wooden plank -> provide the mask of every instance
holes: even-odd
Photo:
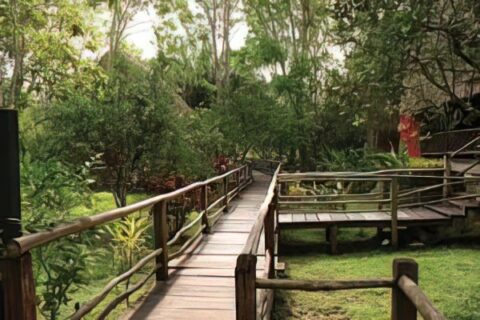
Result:
[[[290,213],[281,213],[279,216],[279,223],[291,223],[293,220],[293,215]]]
[[[370,213],[362,213],[362,214],[365,218],[365,220],[370,221],[390,221],[391,219],[391,218],[388,214],[381,212],[372,212]]]
[[[331,216],[330,217],[332,222],[342,222],[349,221],[349,219],[347,215],[346,214],[338,213],[333,213],[329,215]]]
[[[305,222],[306,220],[305,214],[301,213],[295,213],[293,214],[292,215],[292,222]]]
[[[169,274],[172,274],[172,278],[165,282],[167,286],[180,285],[206,286],[221,287],[229,287],[233,289],[235,284],[233,277],[210,277],[206,276],[202,277],[186,276],[175,276],[175,270],[171,270]]]
[[[315,222],[319,221],[317,215],[313,213],[309,213],[305,214],[306,221],[315,221]]]
[[[172,309],[158,310],[156,309],[150,313],[144,314],[138,314],[137,316],[133,316],[131,319],[161,320],[186,320],[202,319],[217,320],[224,320],[235,319],[235,314],[234,310],[207,310],[203,309],[197,310],[183,310],[182,309],[180,313],[179,310]]]
[[[207,235],[204,241],[207,243],[214,244],[244,244],[248,237],[248,234],[235,232],[224,232],[220,233],[214,233]]]
[[[213,297],[234,298],[235,296],[234,291],[227,287],[219,287],[197,286],[182,286],[181,285],[168,287],[164,286],[157,286],[150,294],[150,296],[175,296],[198,297]]]
[[[229,223],[218,222],[214,228],[214,232],[240,232],[249,233],[253,225],[253,223],[237,223],[233,224]]]
[[[144,307],[154,306],[155,310],[172,309],[179,309],[186,310],[184,309],[196,310],[200,309],[213,310],[235,310],[235,299],[231,297],[195,297],[193,300],[192,297],[176,296],[153,296],[154,298],[149,300],[144,303]]]
[[[318,221],[323,222],[333,221],[332,220],[330,214],[322,213],[316,213]]]
[[[351,214],[347,214],[347,218],[348,217],[350,221],[364,221],[366,220],[364,216],[358,213],[349,213]]]
[[[426,205],[425,207],[432,210],[449,217],[463,217],[465,216],[465,212],[461,209],[455,206],[451,205]]]
[[[222,268],[224,269],[216,268],[178,268],[176,269],[171,269],[173,275],[178,276],[206,277],[229,277],[234,278],[234,270],[230,268]],[[257,277],[261,277],[263,274],[265,266],[261,263],[257,263]]]

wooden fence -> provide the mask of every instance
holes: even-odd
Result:
[[[392,214],[392,230],[396,230],[396,212],[398,205],[398,181],[399,175],[393,175],[393,171],[371,173],[366,176],[362,174],[346,173],[322,174],[318,173],[296,174],[280,174],[280,164],[278,164],[271,181],[265,200],[259,209],[257,219],[249,235],[246,245],[238,257],[235,272],[236,306],[236,320],[269,319],[273,303],[273,290],[290,290],[323,291],[376,288],[391,288],[392,292],[391,313],[391,319],[398,320],[412,320],[417,318],[417,310],[427,320],[436,320],[445,319],[441,313],[436,309],[418,285],[418,266],[415,261],[408,259],[395,259],[393,263],[393,277],[389,279],[374,279],[351,281],[304,281],[275,279],[275,253],[279,203],[280,196],[279,191],[287,181],[297,181],[299,177],[313,181],[328,179],[336,181],[355,181],[359,178],[381,183],[388,182],[390,186],[389,198],[379,203],[390,203],[389,209]],[[257,259],[259,242],[263,231],[265,246],[265,263],[263,276],[257,277]],[[397,242],[398,233],[392,231],[392,242]],[[436,179],[441,179],[446,177],[432,176]],[[339,201],[328,201],[337,205]],[[424,190],[415,190],[416,193]]]
[[[185,187],[169,193],[156,196],[132,205],[91,216],[85,216],[67,224],[58,226],[51,229],[10,239],[6,245],[6,252],[0,260],[0,282],[3,298],[0,302],[0,310],[5,320],[29,320],[36,319],[36,299],[34,278],[32,265],[31,250],[54,241],[124,218],[141,210],[150,210],[153,217],[154,247],[152,252],[140,260],[129,270],[111,280],[100,293],[85,303],[73,314],[72,319],[81,319],[99,305],[117,285],[128,280],[150,262],[155,261],[154,268],[146,276],[109,302],[98,318],[103,319],[123,301],[140,288],[153,276],[158,280],[164,281],[168,279],[168,265],[169,261],[181,255],[191,246],[202,240],[202,233],[207,232],[217,220],[223,212],[228,210],[229,202],[244,188],[252,181],[251,165],[244,165],[226,173],[201,182],[194,183]],[[179,230],[172,238],[168,240],[167,202],[183,197],[188,193],[200,194],[199,209],[199,214],[190,222]],[[194,232],[185,242],[181,243],[187,231]],[[180,246],[175,252],[168,252],[173,245]],[[214,188],[215,196],[211,196]],[[193,229],[199,225],[197,230]]]

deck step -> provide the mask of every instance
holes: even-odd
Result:
[[[463,200],[450,200],[449,203],[458,207],[459,208],[463,209],[470,208],[476,208],[480,207],[480,202],[476,200],[470,199],[467,199]]]
[[[441,214],[450,217],[464,217],[465,215],[465,211],[457,206],[451,205],[426,205],[425,207]]]

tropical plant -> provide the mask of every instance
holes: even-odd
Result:
[[[128,216],[120,221],[107,226],[105,228],[111,237],[111,245],[115,253],[114,257],[116,257],[120,263],[118,267],[120,274],[133,267],[134,264],[142,254],[146,248],[149,240],[148,238],[147,231],[151,226],[151,222],[148,217],[143,216],[140,214]],[[130,277],[125,284],[126,289],[128,289],[130,282]],[[127,298],[127,305],[129,304],[129,300]]]

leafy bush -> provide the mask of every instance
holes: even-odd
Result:
[[[421,158],[410,158],[409,160],[408,167],[411,168],[442,168],[443,166],[443,160],[441,159],[435,159],[423,158],[419,157]]]
[[[404,152],[397,155],[394,153],[375,153],[360,149],[355,150],[351,149],[345,150],[337,150],[325,147],[320,159],[317,162],[317,171],[371,171],[380,169],[397,168],[406,167],[408,164],[408,157]]]

